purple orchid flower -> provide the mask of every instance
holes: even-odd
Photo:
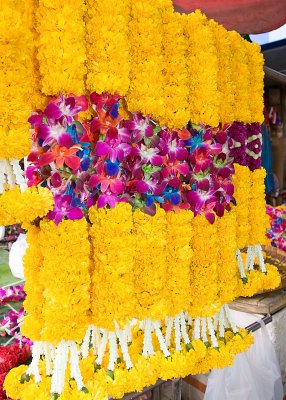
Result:
[[[54,220],[55,224],[57,225],[61,222],[63,218],[67,217],[68,219],[73,220],[81,219],[84,215],[80,207],[72,207],[71,204],[72,200],[72,196],[70,195],[55,195],[54,198],[54,206],[53,210],[48,213],[47,216],[50,220]]]
[[[47,106],[44,113],[49,121],[55,121],[61,119],[64,124],[71,124],[73,121],[73,117],[79,113],[79,112],[84,111],[88,108],[88,104],[87,100],[84,95],[79,98],[75,97],[69,97],[67,98],[61,95],[59,101],[58,100],[54,102],[50,102]]]
[[[119,162],[122,162],[131,152],[132,148],[130,144],[121,141],[122,136],[116,135],[118,136],[114,138],[107,135],[105,141],[98,141],[96,145],[95,152],[96,155],[100,157],[106,157],[108,156],[113,163],[117,161],[116,160],[117,158]],[[121,134],[126,138],[128,136],[125,132]]]
[[[136,143],[140,142],[144,137],[151,138],[153,135],[154,128],[152,126],[150,122],[150,116],[146,116],[145,119],[141,114],[137,113],[139,114],[134,113],[133,115],[132,113],[133,120],[124,121],[122,125],[130,131],[132,131],[132,141]]]
[[[188,151],[184,146],[184,141],[179,138],[176,132],[174,132],[162,130],[160,134],[160,141],[158,147],[160,150],[160,154],[164,156],[168,155],[170,162],[174,162],[175,160],[182,161],[187,159],[188,155]]]
[[[207,179],[203,179],[197,183],[197,188],[198,189],[189,191],[187,195],[187,198],[191,206],[192,211],[193,211],[195,216],[201,213],[204,208],[206,204],[211,204],[213,208],[214,207],[217,201],[217,199],[215,195],[216,191],[216,189],[210,187],[210,181]]]

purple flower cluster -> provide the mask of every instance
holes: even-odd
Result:
[[[172,130],[160,126],[148,116],[144,117],[136,112],[127,121],[119,112],[121,105],[119,96],[113,95],[92,93],[90,97],[93,113],[90,120],[79,122],[78,113],[87,109],[87,99],[61,96],[50,103],[43,112],[39,112],[31,116],[30,121],[34,129],[33,139],[34,147],[28,158],[30,164],[26,172],[29,186],[40,184],[49,188],[54,193],[55,207],[47,216],[58,224],[63,218],[81,219],[91,205],[114,207],[119,202],[129,202],[134,209],[139,208],[153,216],[156,211],[156,205],[160,205],[166,210],[191,209],[195,215],[203,213],[211,223],[215,220],[215,215],[222,216],[233,200],[233,186],[231,176],[233,172],[233,161],[229,154],[229,139],[225,130],[213,129],[202,125],[189,127],[182,130]]]
[[[10,302],[17,302],[21,301],[25,299],[26,295],[24,291],[24,287],[25,286],[22,285],[18,286],[11,286],[4,288],[5,287],[0,287],[0,305],[4,305]]]

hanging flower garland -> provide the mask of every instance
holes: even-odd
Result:
[[[47,95],[55,95],[59,93],[83,93],[85,88],[84,78],[86,74],[85,24],[83,18],[86,11],[85,1],[81,0],[75,0],[68,2],[64,0],[60,0],[55,4],[40,0],[37,8],[36,21],[36,28],[38,35],[38,53],[37,55],[41,77],[41,91]]]
[[[280,206],[275,208],[268,205],[266,208],[267,215],[270,217],[270,228],[267,229],[267,236],[271,241],[271,245],[280,249],[286,251],[286,234],[285,236],[286,228],[286,210],[285,206]]]
[[[110,93],[118,93],[122,95],[126,94],[130,84],[129,73],[130,75],[130,40],[128,27],[130,18],[130,12],[131,2],[128,0],[117,2],[113,0],[89,0],[87,4],[88,10],[86,21],[87,31],[88,35],[86,40],[88,61],[87,63],[88,71],[86,83],[87,89],[91,92],[95,91],[101,93],[106,91]]]

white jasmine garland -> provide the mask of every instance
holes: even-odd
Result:
[[[150,320],[149,318],[144,320],[144,325],[145,329],[143,343],[143,350],[142,355],[145,357],[147,357],[153,354],[154,354],[154,350],[152,341],[152,337],[153,325],[151,319]]]
[[[165,340],[166,346],[169,347],[171,343],[171,335],[173,327],[173,324],[174,318],[170,317],[166,317],[165,320],[166,329]]]
[[[94,326],[92,325],[88,326],[88,327],[83,340],[80,351],[83,359],[85,359],[88,357],[90,345],[90,341],[92,344],[91,335],[94,335]]]
[[[186,327],[186,323],[185,314],[181,312],[180,317],[181,333],[185,344],[189,344],[190,342],[190,340],[187,331]]]
[[[98,355],[96,360],[96,364],[101,365],[102,363],[102,362],[106,348],[108,340],[109,331],[105,329],[103,331],[101,342],[98,351]]]
[[[110,333],[109,331],[109,354],[110,352],[109,359],[108,370],[113,371],[114,369],[114,367],[117,361],[118,356],[117,345],[116,336],[115,332],[111,331]]]
[[[258,260],[259,265],[262,272],[264,273],[268,272],[267,271],[265,264],[263,255],[262,248],[260,244],[258,244],[254,246],[254,252]]]
[[[14,158],[10,161],[15,177],[15,180],[17,185],[19,185],[21,193],[22,192],[23,192],[27,186],[24,176],[24,174],[23,170],[22,170],[18,160]]]
[[[219,336],[222,338],[226,337],[225,336],[225,328],[226,324],[225,323],[225,318],[223,306],[220,310],[219,317]]]
[[[213,347],[218,348],[218,342],[216,337],[214,328],[212,319],[213,318],[209,317],[207,319],[209,335],[210,335],[211,341]]]
[[[224,305],[223,307],[226,315],[226,318],[230,325],[233,332],[236,333],[238,332],[237,328],[232,319],[228,305]]]
[[[194,322],[193,339],[194,340],[199,340],[200,338],[200,317],[197,317]]]
[[[208,342],[207,333],[206,318],[201,317],[203,318],[201,318],[202,334],[202,339],[204,343],[207,343]]]
[[[63,392],[65,381],[65,372],[67,367],[68,359],[68,343],[64,341],[61,341],[56,350],[56,355],[54,363],[54,367],[52,379],[52,383],[50,392],[53,393],[61,394]]]
[[[246,269],[250,271],[254,269],[255,254],[254,250],[254,246],[250,246],[249,244],[247,251],[246,264]]]
[[[83,382],[83,380],[80,369],[79,362],[79,352],[76,343],[70,340],[67,344],[68,347],[70,352],[70,359],[71,377],[75,379],[77,386],[78,390],[80,390],[85,386]]]
[[[153,324],[159,342],[160,348],[166,358],[167,357],[171,354],[170,353],[166,345],[164,338],[162,334],[162,332],[160,328],[161,327],[160,322],[161,321],[155,321]]]
[[[33,346],[32,347],[32,361],[27,370],[26,374],[30,376],[34,376],[35,380],[35,384],[41,382],[41,377],[39,371],[39,363],[41,355],[43,355],[44,349],[44,343],[42,342],[34,342]]]
[[[180,316],[176,316],[174,319],[175,337],[175,347],[177,351],[180,351],[181,349],[181,335],[180,320]]]
[[[118,337],[122,353],[123,358],[126,364],[126,368],[129,369],[133,367],[133,364],[130,357],[128,350],[128,336],[126,332],[126,330],[121,330],[117,329],[116,332],[117,337]]]
[[[237,260],[238,264],[238,266],[241,278],[246,278],[246,274],[245,273],[242,259],[241,254],[241,253],[240,249],[237,249],[235,256]]]

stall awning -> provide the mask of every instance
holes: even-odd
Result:
[[[286,0],[173,0],[176,11],[188,13],[200,8],[208,17],[214,19],[225,26],[229,30],[235,30],[243,34],[254,34],[266,32],[276,29],[286,23]]]

